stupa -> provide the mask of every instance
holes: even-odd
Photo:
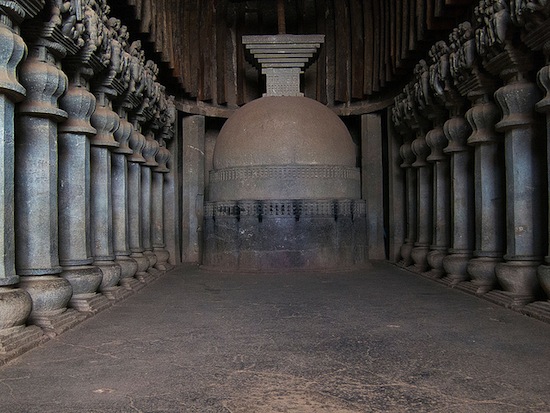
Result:
[[[300,75],[313,58],[325,39],[323,35],[299,35],[279,34],[263,36],[243,36],[243,44],[266,77],[267,90],[264,96],[241,107],[225,123],[216,140],[208,197],[205,208],[203,263],[204,267],[235,271],[319,270],[352,268],[367,264],[366,241],[366,204],[361,198],[360,172],[356,165],[356,148],[345,125],[333,111],[315,100],[304,97],[300,90]]]

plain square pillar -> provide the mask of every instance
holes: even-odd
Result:
[[[204,152],[205,130],[205,120],[204,116],[196,115],[184,117],[182,121],[183,143],[182,149],[183,153],[182,202],[182,261],[188,263],[201,263],[202,239],[202,232],[204,213]]]
[[[383,183],[383,171],[382,130],[381,114],[366,114],[361,116],[362,186],[362,199],[366,199],[367,211],[367,243],[369,260],[382,260],[386,258],[385,248],[384,227]]]

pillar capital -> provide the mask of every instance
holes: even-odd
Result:
[[[150,130],[145,136],[145,145],[142,152],[144,158],[146,162],[142,165],[149,167],[157,167],[158,164],[155,158],[159,150],[159,145],[158,141],[154,139],[154,133]]]

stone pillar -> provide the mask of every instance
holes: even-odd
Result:
[[[382,260],[386,258],[384,230],[383,179],[382,128],[381,119],[379,114],[367,114],[361,116],[361,137],[362,165],[361,169],[362,173],[362,199],[365,199],[367,203],[367,238],[368,256],[370,260]]]
[[[468,139],[468,144],[475,147],[475,209],[476,231],[476,248],[474,252],[474,258],[468,263],[468,272],[476,289],[476,294],[483,294],[493,289],[497,283],[495,271],[496,266],[502,259],[506,245],[505,225],[504,180],[504,152],[501,137],[495,132],[494,127],[499,117],[499,111],[495,104],[484,94],[471,93],[470,97],[474,99],[473,105],[466,114],[467,119],[473,130],[472,134]]]
[[[119,143],[114,138],[114,133],[119,125],[119,117],[112,109],[110,98],[115,95],[114,91],[104,86],[98,86],[93,89],[97,100],[96,108],[91,119],[92,125],[97,129],[97,134],[91,138],[91,228],[92,252],[94,260],[94,264],[102,270],[102,281],[100,285],[100,291],[112,300],[116,300],[123,291],[118,285],[121,277],[121,266],[116,263],[113,245],[113,225],[111,179],[112,175],[111,166],[111,156],[110,149],[119,147]]]
[[[426,141],[431,150],[427,160],[433,164],[433,237],[428,256],[428,263],[431,268],[425,275],[431,278],[440,278],[446,273],[442,262],[448,254],[448,250],[450,246],[451,224],[450,181],[450,158],[444,151],[448,143],[443,126],[448,116],[448,101],[452,98],[453,92],[451,81],[449,59],[449,48],[444,41],[439,41],[432,46],[429,52],[430,60],[430,66],[422,72],[423,83],[427,85],[422,88],[426,106],[423,111],[424,116],[432,121],[433,127],[426,135]]]
[[[70,305],[80,311],[95,313],[112,305],[106,297],[96,292],[102,280],[102,274],[98,267],[90,265],[92,262],[89,238],[90,230],[90,151],[89,136],[95,135],[96,131],[90,124],[90,118],[95,108],[95,97],[88,90],[88,83],[84,75],[91,75],[91,70],[80,69],[73,74],[67,92],[60,100],[60,107],[68,113],[68,119],[60,124],[59,129],[59,224],[60,262],[63,268],[61,276],[70,282],[73,289]]]
[[[431,150],[430,154],[426,160],[433,163],[433,238],[427,258],[428,263],[431,269],[425,275],[434,278],[441,278],[445,272],[443,268],[443,259],[447,255],[450,242],[450,181],[449,158],[443,151],[447,144],[447,141],[441,124],[436,122],[435,127],[426,134],[426,141]]]
[[[403,188],[404,202],[403,200],[404,224],[404,234],[403,243],[399,249],[399,254],[400,258],[398,264],[402,266],[407,267],[412,264],[411,254],[414,241],[416,238],[416,175],[412,167],[415,158],[411,148],[412,136],[412,132],[408,126],[407,117],[408,102],[405,92],[398,95],[395,99],[391,118],[395,131],[399,133],[403,139],[403,143],[399,149],[399,155],[402,161],[399,167],[404,177]]]
[[[545,139],[541,139],[534,110],[541,95],[537,87],[529,78],[529,73],[533,68],[534,59],[528,50],[512,40],[519,37],[519,31],[511,24],[512,18],[508,4],[493,0],[475,10],[477,20],[484,23],[476,30],[476,46],[484,67],[490,73],[501,78],[505,85],[495,91],[495,98],[503,115],[501,119],[495,126],[496,130],[504,133],[506,192],[506,222],[507,244],[505,262],[497,264],[495,271],[499,283],[505,290],[504,294],[490,293],[494,299],[501,299],[507,306],[518,307],[535,300],[540,293],[540,287],[537,276],[537,269],[542,259],[547,241],[546,226],[546,209],[547,199],[545,178],[543,170],[546,147]]]
[[[411,255],[414,262],[414,269],[419,272],[425,272],[428,268],[427,256],[429,252],[432,240],[433,198],[432,175],[432,166],[425,160],[429,154],[429,149],[423,131],[419,128],[416,138],[412,143],[411,147],[416,159],[412,166],[416,169],[417,179],[417,192],[416,196],[417,200],[417,237]]]
[[[181,257],[180,236],[181,232],[180,215],[181,196],[179,189],[181,185],[180,175],[178,171],[178,159],[172,154],[179,154],[180,141],[176,129],[175,138],[169,142],[165,142],[170,153],[170,156],[167,162],[168,173],[164,174],[164,197],[163,201],[164,205],[164,230],[166,249],[169,254],[169,265],[175,265],[181,264]],[[175,127],[179,124],[175,123]]]
[[[550,193],[550,168],[548,168],[550,164],[550,91],[550,51],[549,49],[547,59],[547,65],[542,68],[538,73],[538,82],[545,91],[545,97],[536,104],[536,109],[540,112],[545,113],[546,117],[547,151],[547,179],[549,185],[548,189]],[[546,256],[544,265],[538,266],[538,276],[541,286],[549,298],[550,296],[550,249]],[[546,301],[544,306],[540,306],[546,315],[546,319],[550,319],[550,301]],[[549,38],[547,45],[550,46],[550,40]]]
[[[156,268],[162,271],[166,271],[175,267],[168,262],[170,256],[166,248],[165,240],[164,209],[164,182],[166,174],[170,172],[167,166],[167,163],[170,157],[170,153],[166,147],[165,141],[161,139],[159,150],[156,156],[158,166],[153,169],[152,196],[152,242],[153,248],[158,260],[156,264]]]
[[[204,213],[204,207],[203,203],[204,193],[204,148],[205,120],[204,116],[195,115],[184,117],[182,122],[183,136],[183,165],[184,169],[182,186],[183,198],[182,202],[183,232],[183,239],[182,252],[183,262],[190,263],[201,263],[201,255],[202,229]]]
[[[0,257],[0,365],[4,361],[16,356],[39,343],[44,337],[39,327],[33,326],[26,327],[25,323],[31,311],[32,305],[31,297],[24,289],[18,288],[19,278],[15,270],[14,217],[14,103],[23,100],[26,91],[16,78],[16,69],[25,53],[25,43],[18,33],[18,28],[13,24],[23,18],[14,7],[11,15],[6,15],[7,11],[3,10],[0,20],[0,42],[3,46],[0,50],[0,77],[3,81],[0,86],[0,237],[0,243],[3,253]]]
[[[451,197],[451,218],[452,222],[451,235],[451,247],[448,252],[449,253],[443,260],[443,266],[447,275],[444,280],[453,286],[469,279],[467,269],[468,263],[473,254],[475,238],[473,166],[473,160],[471,148],[467,146],[467,139],[471,133],[471,129],[465,118],[461,114],[456,106],[450,118],[444,125],[444,130],[449,143],[444,152],[450,155]]]
[[[405,169],[405,176],[406,198],[405,202],[406,210],[406,234],[403,245],[401,247],[400,252],[401,258],[400,265],[407,267],[413,264],[412,256],[411,255],[417,232],[417,178],[416,171],[412,166],[415,158],[411,146],[411,141],[407,137],[400,149],[400,154],[403,160],[400,167]]]
[[[21,82],[27,91],[27,99],[18,107],[17,128],[18,132],[15,154],[15,215],[16,269],[21,276],[21,286],[31,295],[33,306],[29,321],[55,333],[60,333],[83,319],[84,315],[66,308],[72,294],[71,284],[59,275],[62,269],[59,263],[58,236],[58,190],[57,123],[67,118],[67,113],[58,108],[58,98],[65,92],[68,77],[59,69],[58,57],[53,53],[59,53],[60,49],[58,45],[39,38],[36,43],[30,47],[29,56],[21,68],[20,75]]]
[[[141,164],[141,236],[143,249],[143,253],[149,262],[147,271],[154,276],[160,276],[160,271],[154,267],[157,262],[157,258],[153,251],[152,238],[152,169],[158,166],[155,157],[159,149],[158,143],[153,137],[153,132],[149,131],[145,138],[145,145],[142,154],[147,162]]]
[[[512,10],[512,18],[517,25],[523,28],[522,35],[522,40],[531,50],[542,51],[545,56],[545,65],[538,71],[537,76],[539,86],[544,91],[545,95],[541,100],[536,103],[535,107],[537,111],[546,115],[546,131],[547,159],[546,168],[547,190],[550,191],[550,101],[550,21],[547,19],[540,19],[542,15],[547,16],[550,11],[550,4],[541,5],[539,3],[537,13],[530,9],[531,4],[527,2],[522,2],[521,6]],[[522,310],[528,314],[546,321],[550,320],[550,300],[540,301],[529,304]],[[546,298],[550,297],[550,250],[547,250],[547,254],[544,263],[538,267],[537,275],[541,286],[547,296]]]
[[[474,258],[468,262],[467,271],[472,280],[471,283],[461,283],[458,287],[481,295],[496,287],[495,265],[501,260],[505,246],[504,162],[501,137],[495,132],[494,127],[499,115],[498,109],[491,99],[494,90],[495,80],[480,69],[478,53],[476,47],[474,30],[469,22],[463,22],[452,33],[449,38],[452,51],[450,66],[452,67],[453,85],[462,97],[467,99],[473,104],[465,114],[472,131],[466,143],[474,147],[475,236],[475,245]]]
[[[544,205],[547,198],[545,191],[542,170],[544,163],[545,143],[536,130],[534,116],[534,106],[540,99],[540,93],[534,83],[529,81],[517,72],[506,84],[495,92],[495,96],[504,114],[503,118],[496,125],[496,130],[505,133],[507,228],[507,249],[504,263],[497,264],[496,273],[499,282],[512,298],[511,306],[519,306],[534,300],[539,293],[539,285],[537,277],[537,269],[544,254],[544,245],[546,245],[545,222],[540,222],[546,211]]]
[[[215,145],[219,131],[218,129],[211,129],[205,132],[205,143],[204,148],[205,155],[204,168],[205,190],[205,201],[209,201],[209,188],[210,184],[209,180],[210,176],[209,177],[210,173],[213,169],[213,161]]]
[[[422,60],[415,66],[414,72],[415,76],[412,82],[406,85],[404,95],[406,96],[404,113],[407,125],[416,135],[410,146],[415,158],[411,166],[415,169],[417,177],[416,184],[416,201],[417,225],[416,238],[411,254],[414,265],[414,271],[423,272],[429,268],[427,258],[432,240],[433,226],[433,198],[432,165],[426,160],[431,151],[426,142],[426,131],[431,128],[431,123],[428,119],[430,103],[429,88],[429,73],[426,61]]]
[[[131,253],[129,245],[129,201],[128,196],[129,192],[128,181],[128,164],[127,157],[131,156],[133,152],[129,145],[129,141],[133,131],[133,127],[127,119],[127,114],[124,108],[120,107],[118,111],[119,119],[119,126],[114,134],[115,140],[119,143],[119,147],[113,149],[111,153],[112,173],[111,189],[112,193],[113,223],[113,246],[115,257],[115,262],[121,267],[121,273],[120,284],[127,289],[137,291],[145,285],[134,277],[138,269],[138,265],[136,261],[130,257]]]
[[[141,164],[146,162],[142,154],[143,148],[145,145],[145,137],[140,133],[139,117],[135,117],[132,122],[134,127],[130,139],[130,146],[133,151],[132,155],[128,157],[128,203],[129,225],[129,245],[131,253],[130,257],[136,261],[138,265],[137,271],[135,277],[143,283],[148,283],[155,279],[153,276],[147,272],[149,265],[149,261],[143,253],[142,234],[141,225],[142,227],[141,208],[142,201],[141,190]]]
[[[392,110],[392,117],[388,116],[386,123],[388,134],[388,167],[389,171],[388,188],[389,195],[388,204],[389,215],[388,224],[388,252],[390,262],[398,263],[401,257],[400,250],[405,237],[406,209],[405,175],[403,170],[400,166],[401,159],[400,152],[400,139],[393,120],[393,107]]]

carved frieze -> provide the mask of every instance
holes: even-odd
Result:
[[[237,218],[243,216],[261,216],[265,217],[269,216],[282,217],[312,217],[316,216],[323,217],[346,216],[353,216],[358,217],[366,215],[366,204],[364,200],[341,200],[336,201],[326,200],[267,200],[263,201],[245,201],[223,202],[207,202],[205,206],[205,216],[210,217],[226,217]]]
[[[360,181],[360,173],[356,168],[352,168],[333,166],[311,165],[297,166],[290,165],[286,166],[256,166],[229,168],[210,172],[210,182],[217,182],[250,179],[268,179],[285,180],[308,179],[343,179]]]

